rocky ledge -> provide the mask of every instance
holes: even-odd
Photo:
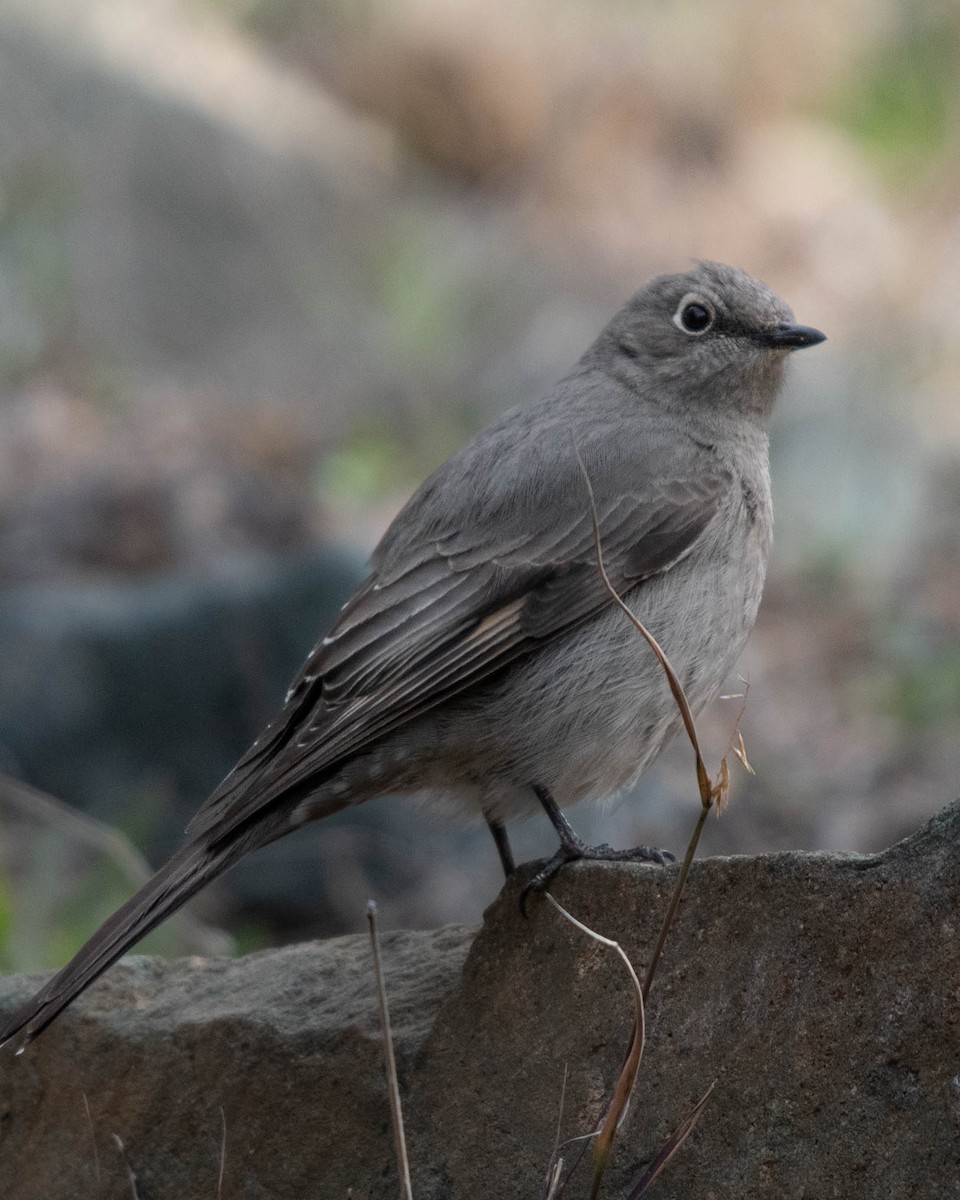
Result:
[[[624,1198],[648,1161],[712,1082],[716,1084],[700,1124],[656,1186],[664,1200],[882,1196],[955,1197],[960,1187],[960,867],[960,803],[890,850],[871,857],[789,853],[750,858],[708,859],[696,864],[650,999],[645,1058],[603,1195]],[[0,1195],[19,1200],[132,1196],[131,1172],[145,1198],[233,1197],[394,1199],[398,1194],[368,943],[362,936],[291,947],[234,960],[128,958],[21,1056],[0,1055]],[[579,932],[545,902],[536,902],[526,922],[517,910],[518,880],[506,886],[478,933],[460,928],[385,934],[384,955],[416,1200],[539,1197],[555,1140],[590,1130],[620,1063],[633,1015],[629,979],[620,958]],[[649,956],[676,869],[581,863],[556,881],[556,896],[578,919],[621,943],[640,972]],[[0,1011],[14,1008],[38,981],[17,976],[0,981]],[[581,1179],[567,1189],[568,1200],[586,1193]]]

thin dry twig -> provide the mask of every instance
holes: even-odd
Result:
[[[664,917],[639,996],[639,1010],[642,1015],[668,935],[674,921],[709,810],[714,807],[720,812],[729,794],[730,777],[727,759],[732,752],[748,771],[752,771],[739,726],[745,709],[748,686],[745,681],[742,706],[736,720],[727,751],[721,759],[715,781],[711,779],[705,765],[693,716],[682,685],[662,647],[623,600],[613,585],[605,568],[595,496],[590,478],[575,442],[573,448],[585,483],[589,502],[598,572],[611,598],[647,642],[663,669],[694,753],[696,774],[701,801],[701,810],[678,874],[669,905]],[[681,1146],[698,1121],[712,1090],[712,1086],[693,1111],[672,1135],[631,1194],[630,1200],[634,1200],[644,1192]],[[637,1039],[642,1040],[642,1028],[635,1023],[630,1049],[604,1120],[596,1135],[598,1144],[605,1134],[610,1142],[603,1147],[607,1158],[622,1113],[615,1119],[621,1085]],[[599,1176],[595,1173],[590,1200],[595,1200],[599,1190]]]
[[[227,1127],[223,1105],[219,1108],[221,1120],[221,1137],[220,1158],[217,1191],[217,1200],[221,1200],[225,1171],[226,1159]]]
[[[740,726],[746,704],[746,689],[742,705],[737,717],[727,751],[721,759],[716,783],[711,783],[708,778],[709,790],[705,795],[701,788],[701,810],[679,871],[673,893],[661,926],[644,982],[644,1001],[648,998],[656,970],[679,905],[706,820],[711,808],[715,806],[719,814],[725,804],[730,790],[730,776],[727,761],[729,753],[735,753],[747,769],[753,772],[747,759]]]
[[[678,908],[686,882],[710,808],[708,805],[702,805],[700,813],[681,865],[669,904],[661,925],[644,981],[643,988],[644,1002],[648,999],[657,968]]]
[[[123,1140],[115,1132],[112,1136],[125,1167],[127,1174],[131,1190],[132,1200],[143,1200],[139,1189],[139,1183],[128,1158]]]
[[[85,1090],[82,1095],[89,1130],[94,1162],[95,1176],[98,1187],[101,1185],[101,1179],[100,1164],[95,1130],[88,1098]]]
[[[741,704],[735,719],[730,739],[725,753],[722,759],[722,764],[732,754],[737,758],[745,770],[751,775],[755,774],[754,768],[749,761],[741,728],[741,724],[746,711],[747,703],[750,687],[749,678],[738,675],[744,687],[743,692],[739,694]],[[726,794],[721,801],[718,797],[718,816],[721,811],[726,800]]]
[[[609,578],[603,559],[600,531],[594,492],[590,478],[578,449],[574,443],[574,451],[587,488],[592,524],[595,550],[599,574],[610,596],[644,638],[657,658],[663,669],[695,755],[696,772],[702,801],[713,791],[710,778],[705,766],[693,717],[682,685],[665,653],[657,641],[623,600]]]
[[[562,1169],[563,1160],[560,1155],[561,1143],[560,1139],[564,1110],[566,1090],[569,1071],[567,1062],[565,1063],[558,1109],[554,1146],[548,1163],[544,1187],[543,1200],[556,1200]]]
[[[391,1116],[401,1189],[401,1200],[413,1200],[413,1196],[401,1105],[388,1003],[383,975],[377,919],[377,906],[375,901],[369,900],[367,911],[383,1038],[385,1066],[387,1077]]]
[[[568,1082],[569,1068],[567,1063],[565,1063],[561,1089],[560,1100],[558,1108],[557,1123],[555,1134],[555,1140],[554,1153],[556,1153],[559,1149],[567,1083]]]
[[[555,1160],[551,1160],[552,1164],[552,1168],[548,1170],[547,1186],[544,1195],[544,1200],[559,1200],[560,1192],[560,1182],[564,1164],[563,1158],[555,1155]]]
[[[647,1168],[643,1175],[628,1195],[627,1200],[638,1200],[648,1189],[681,1147],[697,1125],[715,1086],[715,1080],[703,1096],[675,1130]]]
[[[584,480],[589,502],[598,572],[610,596],[648,643],[664,671],[694,752],[696,773],[702,808],[678,875],[674,891],[660,930],[643,985],[643,1000],[647,999],[668,934],[675,917],[708,812],[716,804],[719,809],[725,801],[729,790],[729,772],[725,755],[721,761],[716,784],[712,781],[705,765],[693,716],[682,685],[663,649],[616,591],[605,568],[595,496],[590,478],[578,449],[575,443],[573,449]],[[738,736],[743,707],[735,725],[734,737]],[[743,750],[743,762],[747,758]]]
[[[634,987],[635,1001],[635,1014],[629,1047],[615,1086],[613,1095],[603,1120],[593,1142],[594,1174],[589,1200],[596,1200],[609,1159],[617,1129],[625,1116],[642,1057],[645,1037],[644,1003],[641,984],[629,958],[618,942],[601,935],[571,915],[550,893],[546,893],[547,898],[557,911],[576,927],[599,943],[615,950],[626,966]]]

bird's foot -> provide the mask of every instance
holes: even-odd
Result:
[[[543,892],[564,865],[578,860],[628,862],[646,862],[663,865],[674,861],[674,854],[654,847],[641,846],[622,850],[617,850],[607,844],[592,846],[585,844],[575,834],[562,839],[557,851],[536,873],[522,889],[519,902],[522,915],[527,916],[526,906],[529,895],[536,892]]]

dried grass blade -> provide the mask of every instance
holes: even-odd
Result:
[[[123,1141],[117,1134],[112,1134],[113,1138],[126,1170],[129,1184],[131,1189],[132,1200],[143,1200],[139,1188],[139,1183],[135,1173],[129,1161]]]
[[[590,478],[578,449],[574,443],[574,452],[584,479],[588,495],[598,569],[603,583],[611,597],[647,642],[663,669],[695,755],[697,779],[702,801],[707,807],[710,803],[711,789],[710,778],[705,766],[693,717],[682,685],[662,647],[622,599],[608,576],[603,559],[601,539],[594,492]]]
[[[377,905],[372,899],[368,904],[367,910],[381,1023],[391,1116],[401,1189],[401,1200],[414,1200],[405,1137],[402,1108],[400,1097],[388,1003],[383,975],[377,919]]]
[[[93,1157],[95,1176],[98,1187],[101,1185],[101,1177],[99,1157],[96,1138],[96,1134],[88,1098],[85,1090],[82,1095],[91,1142]]]
[[[627,1200],[638,1200],[652,1184],[694,1130],[715,1087],[715,1080],[701,1099],[675,1130],[647,1168],[643,1175],[627,1196]]]
[[[565,1062],[558,1112],[554,1146],[548,1165],[545,1182],[544,1200],[555,1200],[560,1194],[560,1178],[562,1174],[563,1159],[560,1155],[561,1143],[561,1134],[566,1090],[569,1072],[568,1066]]]
[[[221,1140],[219,1170],[217,1192],[217,1200],[221,1200],[225,1173],[226,1159],[227,1135],[227,1127],[224,1108],[221,1104],[219,1111],[221,1120]]]
[[[702,806],[696,825],[680,868],[667,911],[664,917],[650,961],[642,988],[644,1002],[647,1001],[652,984],[668,935],[673,923],[708,814],[710,810],[709,806]]]
[[[547,1184],[547,1189],[544,1196],[544,1200],[559,1200],[560,1194],[560,1182],[563,1170],[564,1162],[563,1157],[557,1157],[548,1175]]]
[[[597,1197],[608,1162],[617,1130],[625,1115],[638,1072],[645,1041],[645,1024],[643,991],[638,977],[629,958],[618,942],[603,936],[575,918],[549,893],[544,893],[555,909],[576,927],[601,944],[615,950],[626,966],[633,984],[635,999],[635,1015],[629,1048],[614,1089],[613,1095],[599,1130],[593,1143],[594,1173],[590,1195],[591,1200]]]

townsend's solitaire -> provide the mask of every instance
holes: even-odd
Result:
[[[767,426],[788,351],[822,342],[821,332],[794,324],[792,313],[769,289],[738,269],[704,262],[688,273],[653,279],[616,315],[550,397],[508,413],[442,465],[402,509],[373,553],[370,573],[293,681],[282,709],[202,807],[188,828],[188,842],[0,1032],[0,1038],[33,1037],[130,946],[240,857],[316,818],[385,793],[438,790],[453,808],[487,816],[506,869],[512,865],[502,821],[543,804],[561,835],[561,849],[541,878],[583,851],[559,810],[579,799],[610,795],[634,780],[678,728],[678,711],[659,663],[609,595],[599,575],[585,474],[592,485],[605,567],[613,585],[663,647],[682,681],[694,713],[714,697],[745,643],[760,601],[772,531]],[[640,848],[633,856],[661,859],[660,852]]]

